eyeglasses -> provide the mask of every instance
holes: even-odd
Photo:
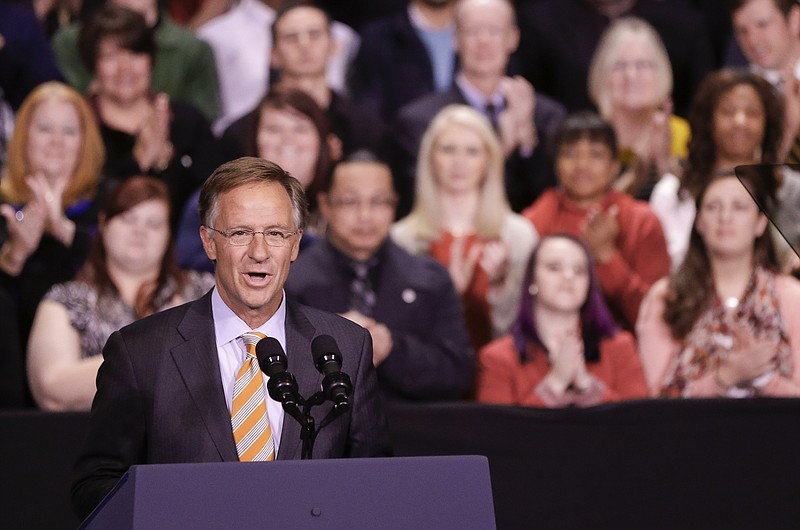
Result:
[[[342,197],[344,198],[333,199],[329,199],[329,204],[333,207],[348,211],[356,211],[363,206],[366,206],[374,210],[387,210],[392,209],[397,205],[397,200],[392,197],[376,197],[363,201],[354,197]]]
[[[612,72],[626,72],[630,67],[637,73],[649,71],[655,69],[656,65],[654,61],[646,60],[624,61],[620,60],[612,63],[611,68]]]
[[[282,247],[286,245],[289,238],[298,234],[301,230],[288,231],[277,229],[273,229],[262,231],[255,231],[247,229],[237,229],[229,231],[223,231],[207,226],[207,228],[222,235],[234,246],[249,246],[254,240],[256,234],[262,234],[267,245],[274,247]]]

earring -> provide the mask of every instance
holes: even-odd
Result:
[[[538,288],[535,284],[531,284],[528,289],[529,294],[532,296],[536,296],[538,293]]]

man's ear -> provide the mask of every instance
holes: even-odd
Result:
[[[290,261],[293,262],[297,259],[300,249],[300,245],[304,232],[303,230],[299,230],[297,235],[295,239],[291,250]]]
[[[201,225],[199,232],[203,247],[207,255],[210,260],[215,262],[217,258],[216,239],[212,235],[211,231],[206,227]]]

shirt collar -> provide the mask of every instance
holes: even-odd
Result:
[[[451,21],[446,28],[440,28],[432,26],[429,21],[424,15],[418,6],[414,2],[410,2],[408,6],[408,13],[410,21],[414,27],[420,30],[431,32],[437,32],[446,33],[444,32],[454,33],[455,27],[455,20]]]
[[[750,67],[751,71],[762,77],[779,90],[782,91],[785,85],[784,77],[782,71],[776,70],[765,69],[754,63],[750,63]],[[797,79],[800,79],[800,59],[795,63],[794,70],[794,74]]]
[[[498,111],[504,108],[504,98],[502,93],[497,88],[488,98],[466,79],[463,73],[459,72],[455,79],[455,83],[464,96],[467,103],[474,108],[483,111],[490,102]]]
[[[342,269],[347,271],[349,275],[353,276],[354,274],[352,264],[359,262],[336,248],[327,238],[325,242],[330,248],[334,256],[335,261]],[[388,238],[366,262],[370,268],[370,277],[374,276],[381,265],[383,263],[386,252]]]
[[[250,331],[261,331],[264,335],[278,339],[286,352],[285,336],[286,296],[284,291],[281,303],[278,309],[264,324],[253,330],[232,311],[222,299],[216,286],[213,291],[211,300],[216,344],[218,348],[232,341],[240,338],[243,333]]]

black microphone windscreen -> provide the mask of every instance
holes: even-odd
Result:
[[[311,347],[313,359],[315,364],[318,364],[322,357],[328,355],[333,355],[340,363],[341,354],[335,339],[329,335],[319,335],[312,340]]]
[[[273,337],[265,337],[257,342],[256,347],[256,356],[261,370],[271,377],[278,373],[286,370],[287,366],[287,358],[279,341]]]

